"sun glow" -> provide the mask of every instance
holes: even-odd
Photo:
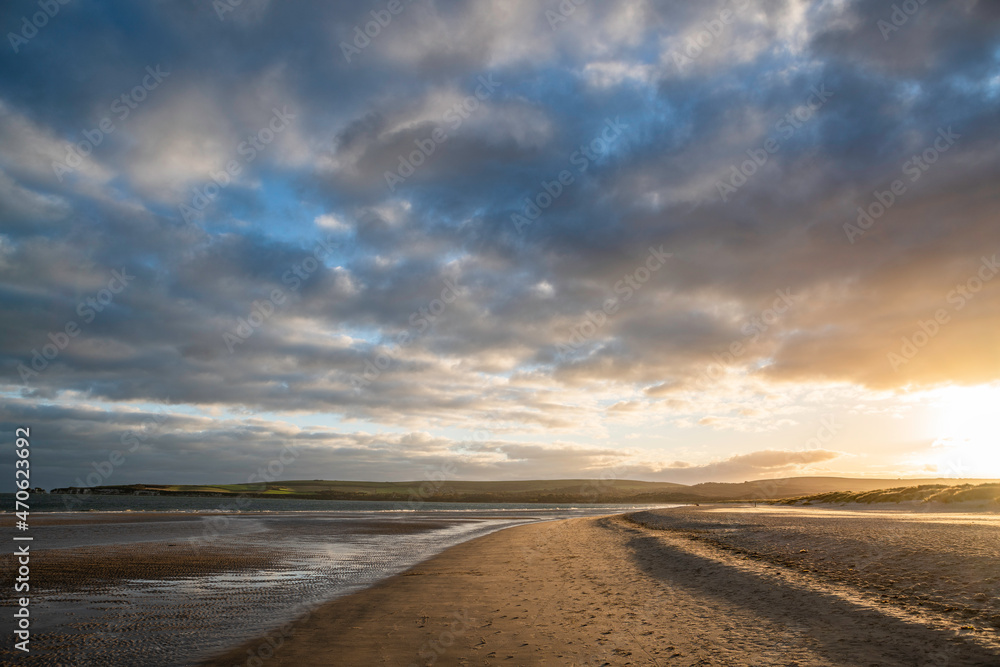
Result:
[[[955,387],[942,391],[933,427],[935,436],[933,462],[944,476],[970,477],[1000,477],[1000,385],[985,385],[975,387]]]

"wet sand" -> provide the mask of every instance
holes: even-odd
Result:
[[[10,644],[0,647],[0,665],[189,665],[267,631],[270,626],[295,619],[304,608],[364,588],[465,539],[533,519],[512,514],[483,518],[434,514],[309,513],[220,515],[181,513],[143,514],[138,513],[33,515],[30,569],[31,654],[16,652]],[[17,571],[14,553],[0,554],[0,584],[11,591]],[[9,596],[0,602],[7,614],[13,601]]]
[[[734,508],[730,506],[679,509],[519,526],[463,543],[369,589],[311,609],[304,618],[204,664],[213,666],[254,665],[801,665],[1000,665],[998,578],[1000,574],[1000,518],[994,516],[843,512],[790,508]]]
[[[204,547],[183,543],[169,544],[127,544],[114,547],[86,547],[48,551],[33,561],[32,575],[39,588],[54,592],[65,592],[83,589],[94,590],[110,589],[127,580],[167,580],[179,577],[203,576],[219,572],[275,569],[281,561],[281,553],[278,549],[268,550],[257,549],[250,551],[235,545]],[[8,589],[13,587],[17,569],[14,554],[2,554],[0,558],[0,585]]]

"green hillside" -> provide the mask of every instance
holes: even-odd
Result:
[[[691,486],[668,482],[586,479],[495,481],[432,481],[382,482],[310,480],[291,480],[252,484],[186,485],[165,485],[143,484],[95,487],[91,489],[66,488],[53,489],[52,493],[87,493],[125,495],[245,496],[306,499],[459,502],[567,502],[571,503],[606,502],[642,503],[804,499],[829,494],[861,494],[898,487],[901,480],[822,477],[798,477],[738,483],[704,483]],[[922,479],[908,481],[919,483],[921,487],[996,482],[1000,480],[964,480]]]

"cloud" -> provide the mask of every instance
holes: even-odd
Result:
[[[698,465],[681,461],[675,461],[666,468],[671,474],[665,475],[667,481],[675,481],[689,483],[693,480],[702,481],[740,481],[750,478],[767,478],[791,475],[807,475],[816,470],[813,466],[844,456],[842,452],[818,449],[796,451],[790,450],[773,450],[769,449],[738,455],[719,461]]]
[[[1000,228],[995,224],[1000,56],[995,5],[962,0],[929,7],[885,40],[876,26],[888,8],[872,0],[820,3],[779,0],[748,4],[682,68],[672,58],[728,6],[628,1],[581,5],[553,29],[543,5],[528,2],[438,3],[416,0],[348,63],[338,45],[371,16],[365,8],[318,3],[245,3],[220,21],[211,8],[162,3],[129,9],[129,30],[99,13],[51,22],[30,45],[36,54],[0,63],[0,390],[29,403],[99,400],[114,417],[155,404],[199,414],[279,415],[292,422],[312,419],[440,435],[486,422],[503,423],[504,438],[550,448],[557,439],[600,450],[631,427],[648,435],[663,427],[701,438],[789,430],[805,395],[836,385],[867,395],[990,381],[1000,373],[995,333],[1000,322],[1000,280],[977,279],[985,258],[1000,252]],[[157,63],[172,74],[61,182],[52,167]],[[234,158],[243,168],[193,220],[176,210]],[[295,121],[249,162],[237,149],[287,104]],[[385,177],[438,128],[448,135],[392,190]],[[72,321],[80,332],[26,382],[23,370]],[[81,314],[123,267],[136,277],[88,320]],[[844,229],[875,203],[885,208],[859,238]],[[534,456],[490,465],[497,474],[529,473]],[[643,267],[651,247],[673,255],[654,273]],[[60,446],[100,448],[100,436],[85,434]],[[933,147],[947,128],[959,137],[945,151]],[[808,106],[818,86],[833,93],[820,107]],[[682,455],[664,450],[644,472]],[[625,128],[613,142],[602,138],[611,122]],[[16,2],[5,12],[13,25],[26,10]],[[518,230],[511,217],[532,212],[532,223]],[[557,458],[566,471],[581,471],[568,454]],[[775,305],[781,289],[796,295],[790,304]],[[942,308],[949,321],[925,332]],[[906,188],[882,205],[896,179]],[[484,79],[500,84],[476,98]],[[377,474],[376,459],[356,474]],[[716,471],[692,464],[691,476]],[[508,456],[510,448],[475,455]]]
[[[435,436],[423,431],[375,433],[347,433],[325,428],[302,428],[286,422],[261,419],[221,418],[170,411],[119,410],[110,417],[104,410],[87,405],[68,406],[17,400],[0,409],[0,424],[11,430],[21,423],[45,423],[46,440],[38,455],[62,450],[60,461],[46,466],[38,482],[47,486],[67,485],[96,471],[94,467],[113,457],[124,459],[111,476],[105,475],[107,484],[163,482],[182,477],[194,483],[240,482],[274,459],[289,444],[297,456],[282,472],[285,479],[314,477],[317,468],[338,470],[339,479],[367,479],[420,480],[433,470],[448,469],[461,479],[557,478],[567,476],[591,476],[631,457],[630,453],[613,448],[598,448],[567,443],[521,443],[495,439],[459,440]]]
[[[342,431],[319,427],[303,428],[284,421],[186,414],[168,409],[151,410],[121,409],[110,415],[99,407],[83,403],[71,406],[17,399],[0,410],[0,425],[11,430],[23,423],[45,423],[46,442],[39,450],[39,456],[62,451],[60,462],[46,465],[38,483],[53,486],[75,483],[74,474],[84,479],[116,452],[125,460],[105,482],[109,484],[164,483],[181,478],[194,483],[238,483],[275,458],[287,444],[295,450],[297,459],[282,472],[285,479],[312,478],[316,469],[336,469],[340,479],[423,479],[428,472],[447,466],[458,478],[476,480],[501,479],[597,477],[612,469],[619,478],[637,477],[665,481],[739,481],[746,477],[808,471],[809,466],[843,456],[838,452],[819,450],[798,451],[764,450],[705,464],[676,461],[668,463],[652,460],[638,451],[616,447],[597,447],[569,442],[517,442],[501,439],[499,431],[480,429],[474,439],[464,440],[436,436],[424,431],[372,433]]]
[[[333,214],[326,214],[315,217],[314,222],[318,227],[336,232],[345,232],[350,230],[351,226]]]

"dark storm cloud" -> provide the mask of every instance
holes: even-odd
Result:
[[[42,402],[70,391],[96,399],[306,414],[319,412],[395,425],[473,424],[485,415],[521,423],[526,430],[570,428],[595,418],[581,392],[597,383],[654,400],[693,386],[734,342],[744,347],[732,364],[759,379],[847,382],[882,388],[994,378],[1000,366],[995,344],[1000,280],[987,282],[959,307],[952,297],[1000,247],[996,221],[1000,82],[1000,17],[992,3],[967,0],[926,5],[886,37],[878,23],[892,14],[892,2],[725,2],[713,4],[623,2],[582,7],[552,31],[544,5],[413,2],[349,61],[342,48],[370,18],[368,9],[351,3],[244,3],[221,17],[203,3],[67,5],[35,37],[0,57],[0,370],[8,394]],[[942,307],[950,318],[912,360],[893,366],[890,358]],[[286,105],[296,117],[250,160],[239,148]],[[242,166],[194,220],[179,212],[234,159]],[[860,236],[847,229],[898,178],[906,189]],[[115,125],[67,175],[52,168],[93,134],[105,117]],[[122,117],[113,105],[158,66],[169,73]],[[674,255],[639,288],[621,288],[654,247]],[[447,137],[399,184],[386,179],[437,131]],[[235,346],[224,339],[278,292],[285,298]],[[100,309],[85,306],[123,269],[136,277]],[[0,11],[0,25],[14,32],[35,4],[15,1]],[[749,324],[773,308],[776,290],[791,290],[796,302],[764,327]],[[80,331],[52,358],[31,362],[71,321]],[[779,146],[739,184],[732,176],[772,139]],[[933,148],[942,131],[959,137],[916,172],[911,159]],[[370,383],[356,382],[380,354],[392,360]],[[617,299],[615,312],[580,336],[609,299]],[[538,204],[538,217],[519,230],[511,216],[529,213]],[[624,127],[612,140],[600,139],[611,122]],[[437,303],[453,284],[456,300]],[[725,9],[733,19],[711,28]]]

